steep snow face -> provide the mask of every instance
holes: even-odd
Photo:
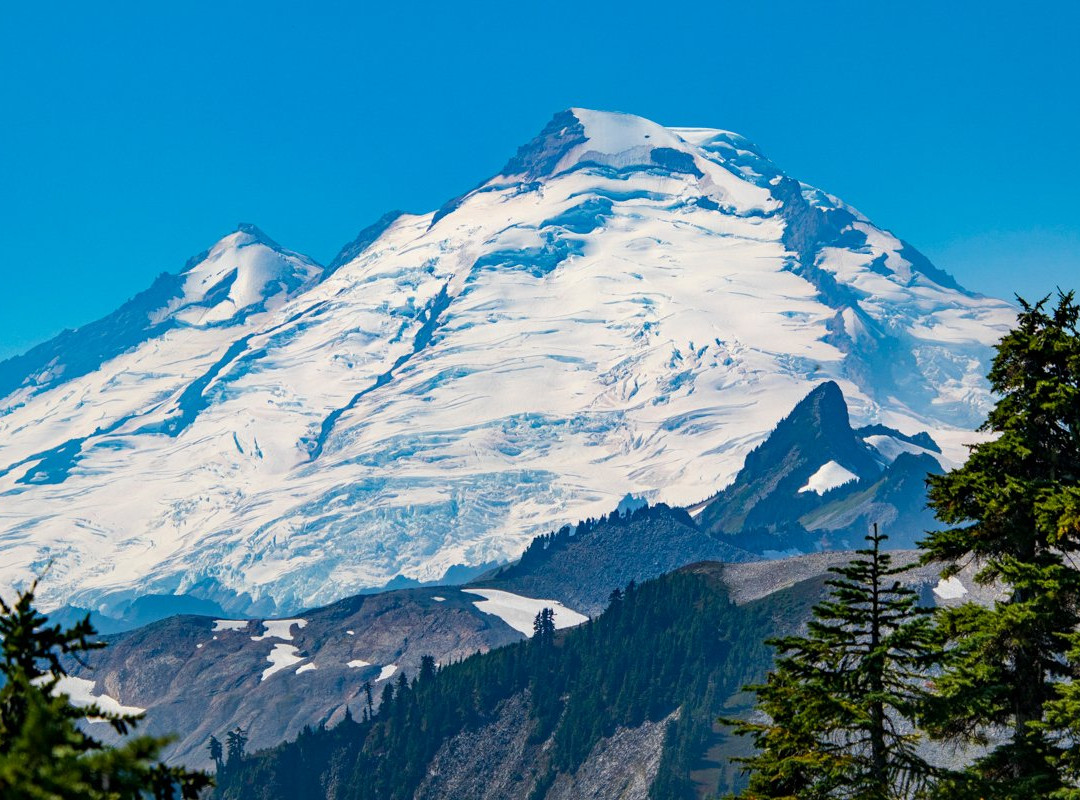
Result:
[[[232,615],[267,616],[330,601],[399,575],[433,580],[455,564],[479,564],[513,557],[538,533],[612,509],[625,494],[681,505],[709,496],[730,481],[746,455],[811,388],[830,378],[841,386],[855,422],[930,433],[938,442],[966,442],[989,406],[985,374],[992,344],[1015,319],[1008,304],[969,293],[906,244],[829,195],[791,179],[741,136],[718,130],[669,129],[636,117],[575,109],[561,113],[492,179],[431,215],[389,214],[346,246],[327,272],[242,227],[155,294],[90,332],[123,330],[100,363],[71,356],[89,351],[85,331],[42,346],[33,359],[0,364],[0,377],[21,374],[0,404],[0,582],[29,576],[51,560],[47,599],[104,609],[142,592],[189,592],[216,600]]]

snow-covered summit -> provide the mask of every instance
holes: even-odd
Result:
[[[190,259],[178,273],[162,273],[152,286],[131,298],[112,314],[76,330],[68,330],[22,355],[0,362],[0,416],[27,403],[33,397],[49,389],[109,367],[109,362],[146,344],[171,338],[197,339],[204,352],[195,354],[196,358],[213,355],[214,347],[210,340],[226,343],[236,338],[236,327],[244,327],[247,318],[274,309],[320,280],[322,268],[311,259],[280,247],[253,225],[241,224],[237,230],[219,240],[208,250]],[[229,332],[194,334],[191,329],[232,328]],[[0,441],[0,454],[12,443]]]
[[[709,497],[732,479],[749,451],[816,385],[835,380],[856,422],[928,434],[953,453],[986,414],[989,348],[1015,318],[1008,304],[968,292],[909,245],[826,193],[798,182],[735,133],[665,127],[628,115],[572,109],[559,114],[494,177],[430,214],[388,214],[349,242],[326,270],[245,226],[108,317],[0,365],[0,582],[26,576],[51,559],[50,599],[104,609],[142,593],[188,592],[221,602],[230,613],[266,613],[322,603],[400,575],[431,580],[458,564],[481,564],[513,556],[536,534],[610,509],[627,494],[678,505]]]
[[[683,168],[693,170],[693,154],[685,141],[671,131],[646,119],[627,114],[591,111],[575,108],[556,116],[541,135],[523,150],[533,149],[544,152],[551,148],[550,158],[543,173],[534,170],[525,172],[531,177],[538,177],[542,174],[553,175],[584,165],[606,166],[617,169],[657,166],[672,158],[681,160]]]
[[[221,239],[199,259],[193,259],[181,273],[182,291],[154,314],[159,318],[171,316],[186,324],[208,324],[229,320],[254,308],[264,310],[279,305],[319,280],[323,269],[309,258],[284,249],[253,225],[241,223],[235,232]]]

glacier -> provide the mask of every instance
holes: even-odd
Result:
[[[730,482],[746,456],[815,384],[836,380],[857,423],[928,434],[958,461],[992,402],[984,377],[994,344],[1016,319],[1011,304],[966,290],[911,246],[831,195],[787,175],[745,138],[724,130],[668,127],[628,114],[571,109],[559,113],[493,177],[429,214],[392,212],[364,230],[326,268],[245,224],[107,317],[0,364],[0,582],[9,585],[49,570],[40,594],[47,607],[68,604],[112,614],[143,594],[189,594],[214,600],[231,615],[289,613],[384,584],[396,576],[433,581],[455,567],[512,559],[538,534],[609,510],[627,495],[680,506],[699,502]]]

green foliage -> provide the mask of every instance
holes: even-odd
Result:
[[[937,638],[926,611],[917,605],[918,595],[893,577],[904,570],[892,567],[890,555],[880,550],[884,535],[867,536],[870,546],[848,565],[830,570],[837,576],[825,584],[831,589],[829,598],[815,606],[806,636],[790,636],[769,641],[779,653],[774,668],[764,684],[748,687],[758,695],[758,710],[768,717],[766,721],[733,721],[739,734],[752,737],[758,753],[742,761],[750,773],[749,787],[739,796],[745,800],[843,798],[888,800],[917,796],[932,770],[916,753],[917,738],[912,723],[925,699],[925,680],[938,658]]]
[[[108,712],[95,705],[76,708],[65,694],[56,694],[62,678],[67,676],[66,659],[80,660],[83,653],[105,646],[92,638],[95,633],[88,617],[70,628],[50,624],[33,606],[36,583],[9,605],[0,597],[0,637],[2,641],[0,704],[0,797],[9,800],[117,800],[193,798],[211,782],[206,774],[163,765],[157,759],[168,739],[142,736],[129,738],[119,747],[108,747],[79,727],[87,718],[104,721],[119,735],[128,735],[136,725],[140,716]]]
[[[945,797],[1074,797],[1068,787],[1077,777],[1075,722],[1080,707],[1071,679],[1077,677],[1077,642],[1073,634],[1079,622],[1080,578],[1074,558],[1080,546],[1080,337],[1077,330],[1078,308],[1071,293],[1060,293],[1055,309],[1047,311],[1047,298],[1034,305],[1024,303],[1017,327],[1001,340],[988,378],[999,399],[982,429],[994,437],[973,447],[964,466],[929,480],[931,504],[940,520],[953,527],[928,534],[925,561],[944,564],[946,576],[974,559],[980,566],[979,583],[1001,582],[1007,596],[989,608],[968,604],[941,611],[938,624],[950,643],[944,673],[936,680],[937,697],[925,720],[932,737],[952,743],[975,743],[987,748],[964,775],[954,777],[944,788]]]

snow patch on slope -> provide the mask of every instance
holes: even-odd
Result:
[[[879,452],[886,462],[891,463],[902,453],[907,453],[917,455],[928,455],[934,458],[942,465],[943,469],[951,469],[956,463],[939,453],[892,436],[876,434],[863,437],[863,441]]]
[[[588,617],[567,607],[555,600],[537,599],[525,597],[501,590],[485,589],[463,589],[464,592],[481,596],[484,600],[474,601],[474,605],[481,611],[498,617],[511,627],[526,635],[533,635],[533,624],[537,614],[544,608],[551,608],[554,613],[554,624],[557,629],[572,627],[587,621]]]
[[[933,593],[940,598],[945,600],[958,599],[969,593],[967,589],[961,581],[954,575],[946,579],[941,579],[933,589]]]
[[[298,653],[298,647],[291,645],[276,643],[266,659],[271,665],[262,672],[260,682],[265,680],[272,675],[304,660]]]
[[[244,631],[248,626],[251,620],[215,620],[212,632],[233,631]]]
[[[304,628],[307,624],[307,620],[303,619],[283,619],[279,620],[266,620],[262,622],[263,628],[263,632],[260,636],[251,636],[252,641],[261,641],[266,639],[275,638],[290,641],[293,639],[292,628],[294,625],[300,629]]]
[[[819,468],[797,492],[802,493],[811,491],[821,495],[826,492],[851,482],[860,480],[857,475],[835,461],[831,460]]]
[[[396,673],[398,668],[397,665],[391,664],[382,667],[380,673],[374,682],[377,683],[388,679]]]
[[[145,709],[133,706],[126,706],[107,694],[94,694],[95,681],[72,676],[62,676],[53,691],[54,696],[66,694],[73,705],[80,707],[96,705],[104,712],[118,714],[140,714],[145,713]]]

